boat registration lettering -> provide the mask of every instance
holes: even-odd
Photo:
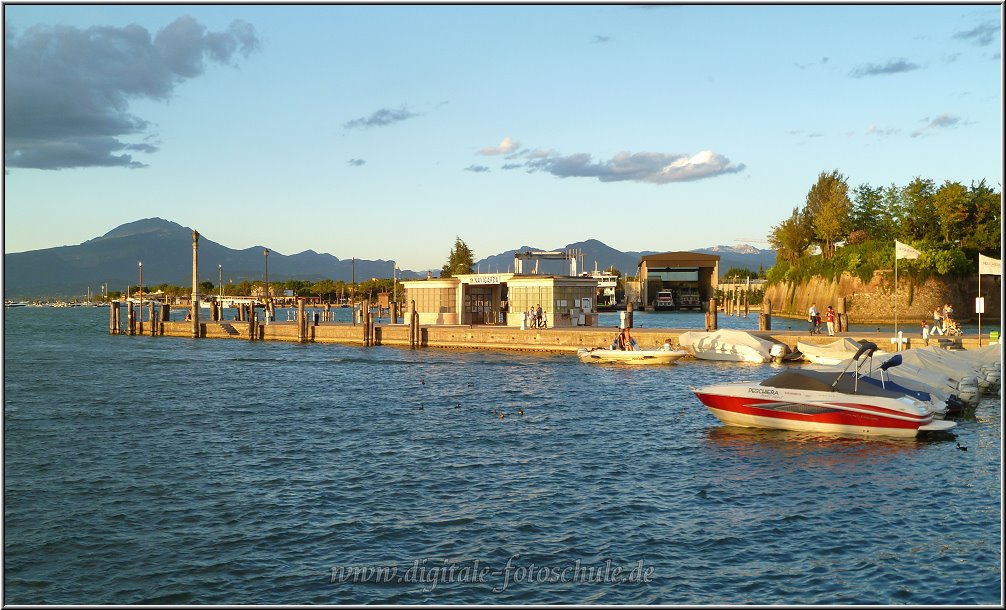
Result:
[[[756,394],[765,395],[769,395],[778,396],[779,394],[778,390],[766,388],[749,388],[749,393]]]

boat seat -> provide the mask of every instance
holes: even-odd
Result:
[[[833,374],[830,380],[826,381],[815,372],[809,371],[792,371],[788,370],[772,376],[762,381],[759,385],[770,387],[816,391],[835,391],[831,384],[835,377]]]
[[[848,372],[844,373],[835,385],[837,374],[829,372],[800,370],[787,370],[779,373],[761,382],[762,386],[813,391],[833,392],[895,398],[902,396],[900,392],[892,391],[860,380],[857,387],[854,373]]]

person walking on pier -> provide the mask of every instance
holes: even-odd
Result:
[[[815,301],[809,309],[809,321],[810,325],[809,332],[813,335],[818,324],[819,315]]]
[[[827,328],[828,336],[835,336],[835,328],[834,324],[835,318],[835,313],[833,307],[829,305],[826,312],[825,317],[826,324]]]

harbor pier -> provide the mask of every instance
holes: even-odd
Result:
[[[336,343],[365,346],[395,346],[406,347],[574,353],[581,347],[594,348],[610,346],[618,329],[614,327],[568,327],[523,330],[511,326],[456,325],[379,324],[371,317],[361,324],[341,322],[319,322],[316,316],[304,316],[292,321],[259,322],[255,314],[249,322],[199,320],[198,325],[198,338],[233,339],[311,343]],[[813,335],[801,330],[748,331],[753,335],[784,344],[795,350],[798,342],[826,344],[843,337],[873,341],[884,350],[893,351],[897,348],[890,333],[860,332],[842,332],[835,336]],[[632,328],[632,333],[641,348],[658,348],[668,339],[675,344],[682,333],[701,329]],[[193,321],[165,321],[158,325],[158,336],[173,337],[193,337]],[[953,348],[972,349],[979,347],[977,335],[959,337],[930,339],[929,344]],[[924,346],[922,337],[906,336],[904,348]],[[988,337],[982,339],[982,345],[989,344]]]

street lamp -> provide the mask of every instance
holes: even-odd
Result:
[[[138,323],[139,333],[141,336],[143,333],[143,312],[142,269],[142,261],[138,261],[139,271],[139,292],[140,296],[139,309],[139,319]]]
[[[219,296],[222,306],[222,298],[223,294],[222,285],[222,264],[218,264],[218,286]]]

